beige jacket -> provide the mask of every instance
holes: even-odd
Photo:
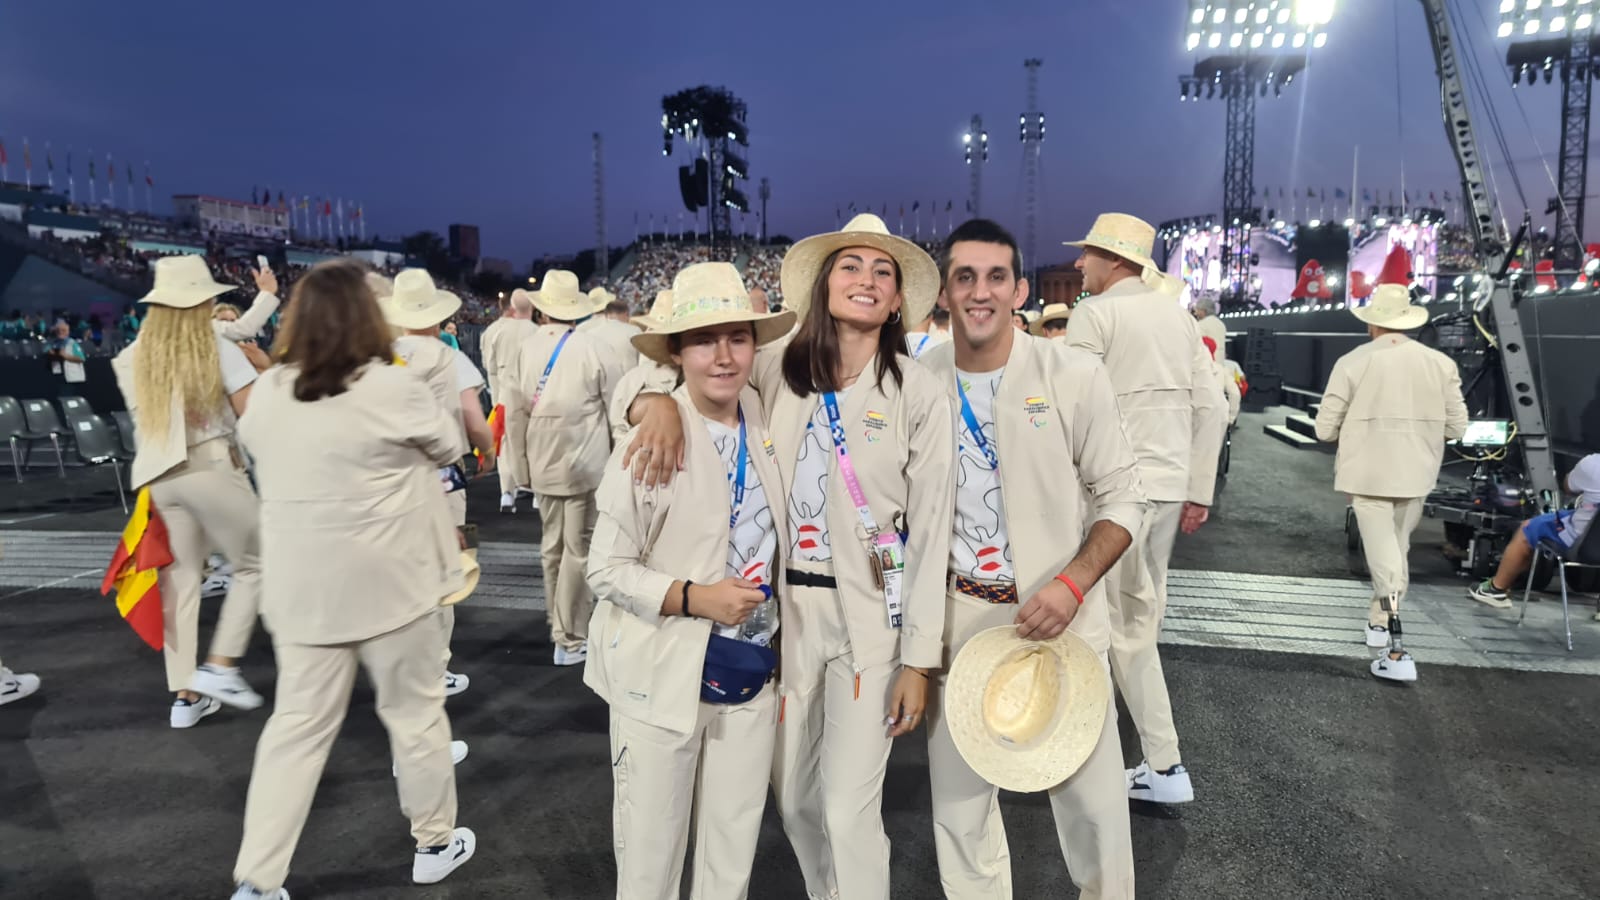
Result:
[[[656,363],[648,358],[641,357],[639,363],[622,375],[613,392],[608,415],[610,423],[613,443],[621,443],[623,438],[631,429],[628,420],[628,412],[634,400],[642,393],[671,393],[677,385],[678,374],[676,369]]]
[[[146,485],[188,460],[189,436],[182,396],[174,395],[169,416],[168,434],[165,441],[137,440],[135,457],[130,468],[130,488],[137,489]],[[112,369],[129,415],[137,421],[137,392],[135,388],[134,360],[138,344],[136,340],[112,359]],[[214,421],[221,436],[231,437],[237,425],[231,402],[225,397],[216,411]],[[218,335],[218,353],[243,354],[235,344]]]
[[[955,412],[948,391],[931,372],[902,354],[903,389],[890,378],[878,384],[874,360],[843,399],[840,411],[849,453],[875,523],[884,531],[901,525],[909,534],[905,553],[906,569],[902,582],[902,628],[889,626],[882,592],[875,582],[864,527],[840,474],[836,454],[830,464],[827,491],[827,523],[853,657],[858,668],[894,662],[926,668],[942,665],[945,587],[954,506]],[[762,396],[786,492],[792,489],[797,459],[805,429],[822,398],[816,395],[802,398],[790,391],[782,377],[781,362],[785,339],[758,352],[752,380]],[[784,655],[797,651],[790,644],[795,630],[780,630]],[[781,542],[789,542],[786,526]]]
[[[1016,333],[995,402],[995,450],[1000,460],[1001,490],[1019,597],[1025,601],[1068,566],[1095,521],[1111,521],[1137,538],[1146,503],[1139,481],[1138,461],[1126,437],[1110,379],[1103,365],[1091,355],[1044,338]],[[1101,652],[1109,652],[1110,636],[1108,610],[1103,586],[1096,584],[1085,596],[1085,603],[1069,627]],[[920,361],[945,384],[954,404],[959,404],[953,346],[943,345],[924,354]]]
[[[1349,494],[1390,498],[1423,498],[1436,487],[1445,442],[1463,436],[1468,422],[1458,367],[1450,358],[1399,333],[1384,335],[1347,353],[1335,363],[1315,421],[1319,440],[1339,443],[1335,465],[1335,490]]]
[[[485,375],[493,402],[497,404],[504,404],[505,374],[522,343],[533,333],[536,327],[531,320],[502,316],[486,327],[480,339],[480,352]]]
[[[522,343],[503,371],[508,427],[523,435],[530,485],[537,493],[555,496],[577,496],[597,489],[612,448],[606,403],[623,371],[614,354],[588,334],[574,332],[562,349],[535,410],[529,412],[540,379],[567,325],[538,326]]]
[[[622,444],[608,466],[596,498],[597,518],[588,559],[587,579],[598,601],[590,620],[584,681],[619,714],[686,735],[694,729],[698,713],[701,671],[713,621],[697,617],[661,617],[660,606],[674,579],[712,585],[727,576],[731,495],[725,465],[683,388],[675,392],[685,436],[685,467],[668,486],[653,490],[638,485],[621,465]],[[781,489],[776,457],[766,431],[756,395],[747,389],[741,399],[751,463],[765,487],[774,523],[787,522],[786,493]],[[782,571],[786,547],[781,535],[772,571]]]
[[[1144,286],[1137,278],[1128,278],[1076,306],[1066,331],[1068,345],[1092,352],[1104,361],[1116,393],[1128,437],[1139,459],[1141,483],[1151,501],[1187,501],[1209,506],[1213,498],[1216,469],[1225,430],[1224,402],[1211,367],[1211,356],[1200,340],[1195,320],[1172,297]]]
[[[1220,363],[1227,358],[1227,332],[1225,323],[1215,315],[1207,315],[1206,317],[1197,321],[1197,329],[1200,337],[1211,337],[1217,345],[1215,360]]]
[[[364,640],[404,626],[435,609],[442,598],[461,587],[463,575],[456,535],[436,469],[466,452],[459,419],[444,412],[422,380],[402,366],[371,365],[342,394],[305,404],[292,396],[296,368],[277,366],[260,376],[240,425],[240,438],[255,461],[261,500],[262,618],[276,640],[295,644],[329,645]]]
[[[631,342],[631,337],[643,333],[638,327],[599,315],[595,315],[577,325],[575,330],[581,334],[590,335],[606,347],[615,357],[622,371],[628,371],[640,363],[640,355]]]

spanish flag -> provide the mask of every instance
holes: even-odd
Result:
[[[172,562],[167,529],[151,502],[148,487],[139,491],[133,512],[125,528],[102,584],[102,595],[115,591],[118,611],[138,636],[154,649],[162,650],[164,624],[158,570]]]
[[[506,429],[505,418],[505,409],[503,404],[497,404],[491,411],[487,421],[491,431],[495,452],[497,456],[501,453],[501,448]]]

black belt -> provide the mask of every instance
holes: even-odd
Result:
[[[809,573],[791,569],[786,569],[786,579],[790,585],[838,590],[838,583],[836,577],[832,575]]]

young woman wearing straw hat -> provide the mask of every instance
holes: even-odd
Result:
[[[394,364],[389,328],[357,264],[339,261],[319,264],[298,281],[286,329],[282,364],[263,375],[239,432],[253,457],[262,495],[262,555],[271,561],[263,581],[262,613],[279,661],[275,708],[260,737],[246,805],[243,838],[234,873],[238,900],[287,900],[282,885],[327,757],[347,709],[358,667],[366,669],[394,755],[399,798],[417,844],[412,873],[416,883],[437,883],[472,855],[476,842],[471,830],[456,827],[456,790],[442,665],[448,639],[441,605],[458,595],[466,572],[436,472],[467,449],[458,417],[444,410],[415,370]]]
[[[786,511],[777,461],[757,397],[747,386],[757,347],[780,338],[792,324],[793,313],[756,313],[749,308],[742,280],[731,263],[692,264],[675,278],[672,306],[650,332],[632,338],[644,358],[673,368],[682,381],[671,397],[685,435],[685,468],[672,483],[656,489],[637,484],[619,463],[608,467],[597,494],[598,517],[588,563],[588,580],[599,601],[590,620],[585,682],[609,703],[618,900],[665,900],[678,897],[691,815],[697,820],[692,895],[710,900],[741,900],[746,896],[769,782],[778,705],[771,679],[777,656],[768,648],[778,624],[770,592],[786,554],[778,532]]]
[[[133,488],[149,487],[152,501],[166,525],[173,561],[159,572],[164,624],[163,647],[169,689],[177,694],[169,719],[174,728],[189,728],[225,704],[246,710],[261,706],[262,698],[248,686],[233,663],[247,648],[256,619],[259,593],[258,504],[233,441],[237,415],[243,412],[257,373],[238,347],[212,330],[213,299],[234,288],[214,281],[203,257],[186,255],[159,259],[154,265],[154,288],[142,301],[149,310],[137,340],[114,359],[112,367],[140,437],[130,475]],[[223,603],[206,662],[196,669],[201,582],[211,548],[216,547],[233,567],[233,581]]]
[[[938,292],[938,269],[921,247],[892,235],[877,217],[863,214],[841,231],[807,238],[789,250],[780,272],[784,298],[800,318],[800,327],[783,348],[759,355],[753,379],[768,410],[779,466],[790,492],[785,540],[790,551],[782,603],[782,705],[774,772],[777,802],[811,896],[870,900],[889,896],[889,846],[881,818],[882,785],[892,740],[922,724],[929,670],[943,663],[944,586],[953,511],[954,411],[943,384],[905,355],[903,317],[916,321],[930,314]],[[664,415],[659,397],[634,410],[652,420],[636,441],[648,458],[642,475],[654,482],[677,453],[677,417]]]

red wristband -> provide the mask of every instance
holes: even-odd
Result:
[[[1083,605],[1084,597],[1082,590],[1073,582],[1073,580],[1064,573],[1056,575],[1055,579],[1061,582],[1067,586],[1078,602],[1079,606]]]

